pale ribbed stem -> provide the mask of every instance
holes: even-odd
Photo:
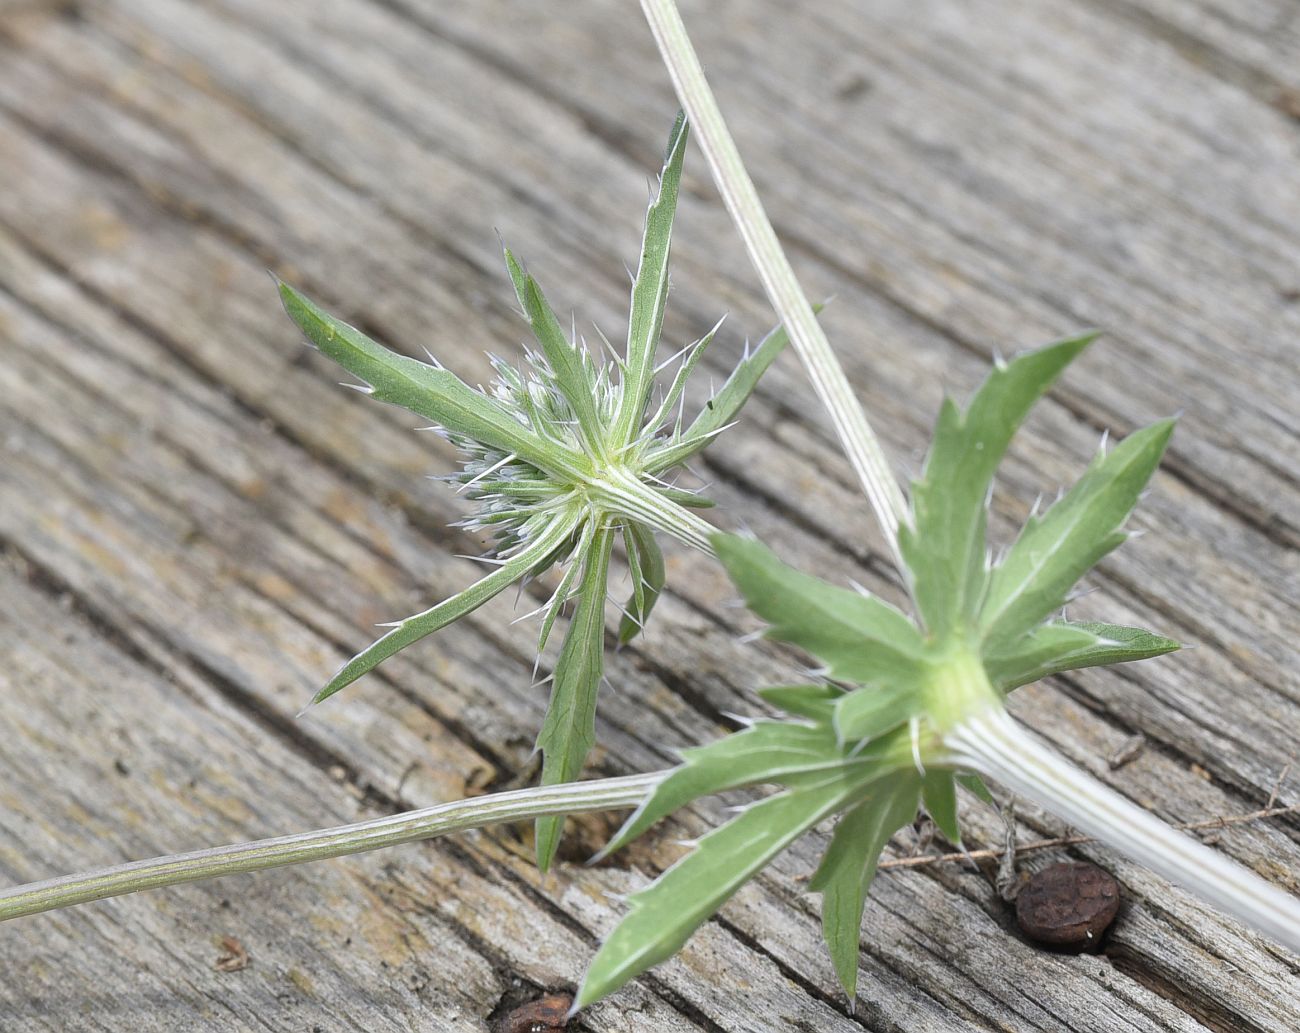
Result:
[[[668,773],[656,773],[524,789],[457,801],[340,827],[151,859],[25,885],[0,892],[0,921],[142,890],[358,853],[494,824],[554,815],[628,808],[640,804],[648,791]]]
[[[593,499],[628,517],[638,520],[655,529],[670,535],[687,545],[712,554],[711,536],[717,532],[716,528],[687,508],[665,497],[633,476],[616,470],[607,470],[587,483]]]
[[[957,764],[993,778],[1021,796],[1040,805],[1083,832],[1101,840],[1294,951],[1300,952],[1300,900],[1272,885],[1228,857],[1169,827],[1149,812],[1139,808],[1032,737],[997,706],[965,721],[943,739]]]
[[[829,412],[842,445],[863,486],[896,561],[901,565],[897,540],[898,524],[907,520],[905,501],[880,445],[786,257],[729,132],[673,0],[642,0],[642,7],[694,133],[711,168],[716,183],[769,298],[805,366],[816,393]]]

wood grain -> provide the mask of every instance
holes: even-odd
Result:
[[[447,471],[455,455],[405,415],[336,389],[339,372],[304,346],[277,308],[269,267],[389,344],[484,380],[487,350],[510,353],[521,339],[494,228],[525,258],[556,304],[618,336],[648,183],[675,106],[636,5],[593,0],[563,6],[364,0],[269,5],[248,0],[0,4],[0,728],[0,879],[19,881],[136,856],[329,824],[525,781],[544,700],[530,685],[532,632],[503,597],[299,720],[299,707],[378,622],[416,611],[473,579],[477,542],[449,527],[460,501],[424,476]],[[1110,331],[1029,422],[995,497],[994,534],[1005,538],[1035,498],[1078,475],[1103,430],[1116,434],[1177,410],[1181,427],[1135,524],[1150,532],[1104,563],[1077,614],[1151,625],[1198,647],[1130,670],[1087,672],[1023,690],[1016,713],[1115,788],[1174,822],[1262,808],[1295,748],[1300,717],[1295,645],[1300,628],[1300,462],[1296,346],[1300,325],[1300,10],[1289,0],[829,3],[726,2],[683,6],[763,196],[810,292],[836,296],[826,326],[902,474],[917,466],[942,391],[969,391],[992,357],[1094,324]],[[477,1030],[527,999],[572,987],[627,894],[723,815],[723,801],[704,801],[604,867],[576,864],[610,829],[604,818],[579,822],[568,864],[540,879],[522,828],[89,906],[0,927],[0,1029],[9,1030]],[[1126,900],[1102,954],[1046,955],[1021,941],[987,871],[949,865],[881,874],[867,910],[857,1008],[840,999],[804,883],[824,839],[814,834],[740,894],[682,955],[574,1022],[581,1031],[1292,1031],[1300,1027],[1300,963],[1101,846],[1076,850],[1118,877]],[[736,637],[750,628],[719,571],[669,547],[669,590],[643,643],[611,657],[593,774],[652,769],[758,707],[752,688],[789,675],[798,658]],[[769,372],[740,427],[720,438],[701,465],[723,526],[747,525],[804,568],[899,596],[862,502],[792,356]],[[683,342],[729,312],[711,367],[714,377],[771,318],[697,155],[688,157],[667,337]],[[1225,829],[1217,846],[1281,885],[1300,891],[1300,820]],[[1001,842],[998,817],[964,804],[975,845]],[[1023,836],[1063,831],[1046,814],[1020,813]],[[1148,745],[1114,771],[1106,760],[1136,732]],[[228,937],[248,952],[247,968],[220,971]]]

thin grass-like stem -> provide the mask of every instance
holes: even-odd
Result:
[[[897,539],[898,526],[908,519],[904,498],[879,442],[788,261],[725,122],[682,21],[675,0],[642,0],[642,7],[679,98],[712,171],[716,183],[769,298],[805,366],[817,394],[827,408],[842,445],[863,486],[896,563],[902,568]]]
[[[1041,805],[1076,828],[1097,838],[1294,951],[1300,952],[1300,901],[1221,853],[1176,830],[1065,760],[1025,731],[997,705],[970,717],[945,736],[945,744],[957,763],[995,779],[1014,792]]]
[[[0,921],[149,889],[364,852],[495,824],[559,815],[636,807],[667,772],[653,773],[523,789],[456,801],[338,827],[127,863],[109,868],[37,882],[0,891]]]

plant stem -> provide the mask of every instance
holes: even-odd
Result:
[[[718,530],[695,513],[648,487],[635,477],[615,469],[608,469],[587,481],[594,500],[607,504],[618,512],[642,522],[708,554],[713,554],[711,538]]]
[[[1098,838],[1291,949],[1300,952],[1300,901],[1218,852],[1176,830],[1130,802],[1035,739],[1014,722],[999,705],[967,719],[944,738],[955,762],[995,779],[1018,794],[1045,807],[1075,827]]]
[[[779,242],[728,129],[673,0],[642,0],[642,7],[679,98],[712,171],[716,183],[769,298],[804,363],[815,390],[829,412],[842,445],[863,486],[901,572],[902,568],[897,541],[898,526],[908,519],[904,498],[879,442],[799,283]]]
[[[153,888],[353,854],[495,824],[546,816],[635,807],[668,772],[653,773],[517,790],[451,802],[345,826],[162,857],[19,886],[0,892],[0,921]]]
[[[880,861],[877,868],[883,870],[923,867],[942,864],[964,864],[972,861],[1001,859],[1007,852],[1007,848],[1000,847],[944,853],[904,856]],[[1300,813],[1300,806],[1270,807],[1244,814],[1227,815],[1171,826],[1178,831],[1209,830],[1224,829],[1236,825],[1256,822]],[[1050,849],[1099,843],[1097,836],[1071,835],[1017,843],[1013,846],[1016,855]]]

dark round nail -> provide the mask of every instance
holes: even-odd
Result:
[[[1120,894],[1118,883],[1110,874],[1094,865],[1076,862],[1055,864],[1035,874],[1019,893],[1016,900],[1017,922],[1025,935],[1036,942],[1061,950],[1086,951],[1098,948],[1102,935],[1117,915]]]

